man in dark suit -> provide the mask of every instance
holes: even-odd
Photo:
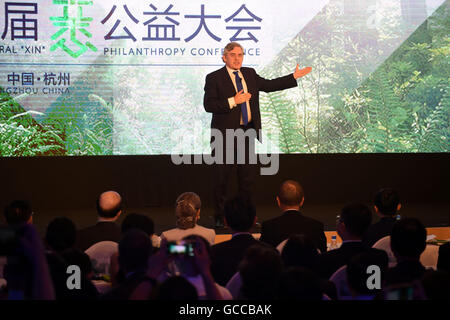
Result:
[[[356,203],[354,204],[348,205],[342,209],[340,214],[337,218],[337,232],[343,241],[341,246],[337,249],[322,253],[319,257],[319,272],[321,276],[328,279],[341,267],[348,264],[351,258],[357,254],[366,250],[362,242],[362,237],[369,226],[371,222],[371,213],[369,208],[363,204]]]
[[[279,207],[282,212],[282,215],[266,221],[262,223],[261,234],[260,240],[276,247],[281,242],[293,234],[305,234],[312,240],[317,248],[322,252],[326,252],[326,238],[324,232],[324,224],[312,218],[307,217],[300,213],[300,209],[303,205],[304,201],[304,194],[303,189],[298,182],[291,180],[287,180],[281,185],[276,198]]]
[[[212,252],[211,257],[211,271],[216,282],[224,287],[231,278],[238,270],[238,266],[242,259],[246,250],[251,246],[261,244],[254,238],[250,232],[256,221],[256,211],[254,206],[241,198],[237,197],[225,203],[225,224],[230,227],[233,234],[232,239],[215,245],[211,247]]]
[[[397,191],[391,188],[385,188],[378,191],[375,197],[374,202],[374,208],[375,212],[379,215],[380,219],[379,221],[371,225],[366,232],[363,240],[364,244],[368,247],[372,247],[378,240],[386,236],[389,236],[392,230],[393,226],[396,221],[396,213],[400,210],[401,206],[399,195]]]
[[[391,233],[391,248],[397,260],[396,266],[389,269],[387,273],[386,284],[390,286],[412,282],[421,279],[426,270],[420,261],[420,257],[426,247],[427,232],[424,226],[418,219],[412,218],[405,218],[395,223]]]
[[[236,163],[235,159],[231,165],[225,158],[227,142],[234,145],[227,152],[233,151],[236,156],[238,147],[245,151],[246,162],[237,166],[239,194],[251,200],[251,192],[257,168],[249,165],[249,158],[254,152],[254,138],[257,137],[260,141],[261,119],[259,107],[259,91],[269,92],[291,88],[297,86],[296,80],[310,72],[310,67],[299,70],[298,64],[294,73],[277,79],[268,80],[261,77],[251,68],[242,67],[244,54],[242,46],[235,42],[231,42],[225,47],[222,59],[226,65],[222,68],[207,75],[205,83],[204,106],[205,110],[213,114],[211,124],[213,141],[215,137],[213,131],[216,130],[221,135],[223,144],[218,150],[213,147],[214,143],[212,140],[213,157],[217,157],[217,152],[221,152],[223,163],[217,166],[218,173],[215,177],[214,197],[216,226],[223,227],[223,208],[226,198],[227,183],[232,169]],[[241,129],[246,133],[251,132],[252,136],[239,146],[236,146],[236,137],[226,137],[227,129],[235,130]]]
[[[120,194],[114,191],[108,191],[101,194],[97,200],[98,223],[94,225],[78,231],[77,238],[76,247],[83,251],[83,252],[97,242],[106,241],[110,241],[119,242],[121,238],[121,228],[114,222],[118,219],[122,212],[121,205],[122,200]]]

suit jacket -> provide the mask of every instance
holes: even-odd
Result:
[[[361,241],[355,242],[347,242],[342,244],[340,248],[326,252],[322,253],[319,257],[319,274],[324,278],[329,279],[333,274],[336,271],[341,267],[348,264],[348,263],[353,256],[365,250],[365,247]]]
[[[138,271],[127,278],[123,280],[123,282],[119,284],[99,298],[102,300],[128,300],[136,288],[147,278],[145,271]],[[152,285],[154,286],[156,285],[156,281],[152,281]]]
[[[112,222],[98,222],[96,225],[79,230],[77,234],[77,238],[76,247],[83,251],[87,250],[89,247],[98,242],[103,241],[113,241],[118,243],[122,236],[120,227],[116,223]]]
[[[83,269],[81,271],[81,277],[80,281],[81,289],[73,290],[68,289],[67,282],[68,276],[67,269],[74,261],[69,262],[59,253],[52,251],[46,251],[46,259],[49,269],[55,293],[56,300],[96,300],[99,298],[99,294],[96,288],[93,284],[87,277]]]
[[[426,271],[425,267],[418,261],[403,261],[398,263],[395,267],[389,269],[387,273],[386,280],[386,285],[393,285],[405,283],[409,283],[422,278]]]
[[[230,109],[228,99],[235,96],[237,92],[234,87],[233,83],[225,66],[224,67],[207,75],[205,83],[204,107],[207,112],[213,113],[211,124],[211,128],[219,129],[224,135],[226,129],[238,129],[240,126],[240,119],[241,111],[239,106]],[[260,139],[259,134],[261,127],[261,118],[259,106],[259,91],[269,92],[281,90],[297,86],[297,82],[291,74],[271,80],[264,79],[258,75],[253,68],[242,67],[240,70],[246,82],[248,91],[252,96],[250,100],[250,104],[251,116],[254,127],[258,134],[258,139]]]
[[[384,217],[377,222],[371,225],[366,232],[364,237],[363,242],[368,248],[372,247],[378,240],[386,236],[390,236],[394,223],[395,225],[396,219],[393,217]]]
[[[214,278],[217,283],[223,286],[225,286],[231,278],[238,270],[238,266],[243,258],[245,251],[251,246],[261,244],[250,234],[240,234],[235,236],[230,240],[219,243],[211,247],[211,271]]]
[[[299,211],[293,210],[288,210],[282,214],[282,215],[266,221],[262,223],[261,230],[261,236],[260,241],[263,241],[276,247],[279,243],[288,238],[292,234],[304,234],[311,238],[311,240],[315,243],[317,248],[322,252],[326,252],[326,237],[324,233],[324,225],[319,221],[302,215]]]

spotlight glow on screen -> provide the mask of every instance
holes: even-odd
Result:
[[[231,0],[227,1],[185,0],[162,1],[96,0],[55,1],[51,0],[0,1],[0,156],[77,155],[140,155],[209,153],[211,115],[203,109],[204,80],[207,74],[222,67],[222,49],[229,41],[238,41],[245,49],[244,66],[254,67],[259,75],[268,79],[292,73],[297,63],[302,67],[312,66],[313,72],[298,81],[298,87],[259,96],[265,145],[256,146],[260,151],[270,145],[273,153],[322,153],[449,152],[449,137],[449,0],[318,0],[313,2],[302,0],[271,1],[267,0]]]

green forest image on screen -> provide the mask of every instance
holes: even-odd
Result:
[[[292,73],[297,63],[314,68],[310,74],[298,80],[298,88],[260,95],[260,104],[263,130],[266,138],[276,140],[278,153],[416,153],[449,152],[450,129],[449,125],[450,107],[449,85],[450,71],[450,36],[449,1],[446,1],[414,29],[409,28],[407,13],[396,14],[383,14],[377,28],[371,28],[367,21],[349,21],[340,17],[337,1],[331,1],[269,61],[256,67],[257,74],[268,79]],[[191,136],[195,144],[186,149],[191,153],[208,153],[211,115],[205,112],[202,106],[204,75],[219,67],[203,67],[196,71],[183,67],[162,70],[155,68],[121,67],[110,57],[110,65],[99,67],[94,64],[86,67],[84,74],[70,83],[69,90],[63,92],[45,110],[23,106],[21,102],[28,94],[15,95],[0,87],[0,156],[12,157],[19,156],[141,155],[175,153],[181,137]],[[171,88],[167,110],[161,110],[161,99],[152,105],[153,91],[164,86]],[[130,57],[129,64],[137,63],[138,58]]]

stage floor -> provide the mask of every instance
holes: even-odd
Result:
[[[420,203],[415,204],[402,204],[402,209],[399,213],[404,217],[414,217],[420,219],[426,227],[450,227],[450,203],[434,203],[430,204]],[[70,218],[76,225],[78,229],[94,224],[97,218],[95,208],[83,210],[68,210],[64,211],[54,210],[35,210],[34,218],[34,222],[42,236],[45,234],[46,227],[50,221],[56,217],[64,216]],[[124,214],[118,219],[119,225],[127,213],[142,213],[152,218],[155,224],[155,231],[158,235],[163,231],[173,228],[175,223],[173,207],[144,207],[140,208],[128,208],[124,209]],[[302,211],[307,216],[312,217],[324,223],[326,232],[335,230],[335,218],[344,204],[332,204],[328,205],[306,204]],[[257,215],[259,223],[281,214],[275,205],[271,206],[267,205],[265,206],[257,206]],[[213,211],[212,208],[207,207],[202,209],[201,213],[200,224],[206,227],[214,227]],[[216,230],[216,234],[224,234],[231,233],[229,229],[225,228]],[[260,233],[260,227],[256,226],[252,231],[254,233]]]

